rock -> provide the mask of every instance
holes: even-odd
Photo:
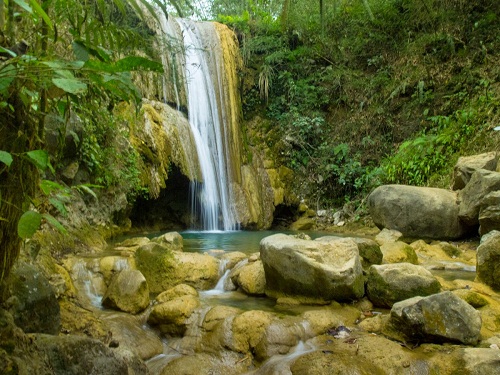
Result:
[[[178,251],[182,251],[183,249],[183,237],[177,232],[169,232],[157,237],[153,238],[151,241],[158,243],[162,245],[167,245],[170,249]]]
[[[348,300],[360,298],[364,295],[364,287],[362,271],[359,255],[358,248],[355,242],[349,239],[335,239],[325,242],[298,239],[284,234],[276,234],[263,239],[260,244],[260,251],[265,273],[267,287],[266,294],[274,297],[291,296],[321,301],[338,300]]]
[[[273,318],[272,313],[255,310],[251,310],[243,313],[235,317],[232,323],[232,341],[230,345],[231,350],[241,353],[250,353],[257,346],[264,336],[266,329],[270,324]]]
[[[394,328],[406,335],[408,339],[420,342],[458,342],[470,345],[476,345],[479,339],[481,327],[481,318],[480,313],[467,303],[452,293],[448,291],[426,297],[414,297],[394,304],[391,310],[390,317],[390,321]]]
[[[144,275],[152,293],[160,293],[178,284],[185,283],[190,285],[198,289],[210,289],[216,284],[219,277],[219,261],[215,258],[205,254],[191,253],[185,253],[174,251],[169,247],[152,242],[138,248],[135,254],[137,267]]]
[[[500,371],[500,353],[498,349],[482,348],[465,348],[463,357],[465,362],[465,369],[468,371],[467,374],[474,375],[498,375]]]
[[[123,270],[113,278],[104,296],[102,302],[103,306],[114,309],[116,309],[133,314],[137,314],[147,308],[149,304],[149,288],[146,280],[143,274],[137,270]]]
[[[366,290],[368,298],[372,301],[375,306],[384,307],[392,307],[394,303],[416,296],[428,296],[439,292],[441,287],[436,278],[427,270],[423,267],[407,263],[395,263],[397,264],[374,265],[370,267],[366,282]]]
[[[230,275],[231,280],[235,285],[240,287],[246,294],[253,295],[264,295],[265,293],[266,282],[263,264],[260,260],[255,261],[246,263],[244,266],[236,268]]]
[[[235,316],[242,313],[243,311],[235,307],[219,305],[210,309],[205,316],[202,325],[203,329],[208,332],[213,330],[217,324],[218,324],[228,317]]]
[[[494,230],[481,238],[481,242],[477,249],[476,271],[478,280],[498,291],[500,291],[500,231]]]
[[[304,231],[313,229],[315,227],[316,223],[315,219],[308,216],[303,216],[298,219],[290,225],[290,230],[297,231]]]
[[[185,332],[187,328],[187,320],[200,305],[199,299],[197,297],[190,295],[185,295],[154,306],[147,320],[150,325],[157,326],[162,333],[175,336],[182,336]]]
[[[375,241],[367,238],[355,237],[346,237],[328,236],[316,238],[316,241],[328,241],[332,239],[344,238],[348,238],[353,240],[357,245],[361,261],[363,267],[368,267],[373,264],[381,264],[383,257],[379,244]]]
[[[405,263],[418,264],[418,258],[416,254],[414,249],[409,245],[401,241],[391,243],[387,243],[381,246],[381,251],[383,255],[383,263]]]
[[[189,285],[185,284],[179,284],[174,287],[167,290],[161,293],[156,297],[156,301],[160,303],[167,302],[179,297],[190,295],[196,297],[200,296],[199,295],[196,289]]]
[[[500,230],[500,191],[493,191],[488,194],[483,198],[481,202],[478,220],[480,225],[479,232],[480,235],[484,235],[493,230]]]
[[[105,284],[109,284],[112,278],[117,274],[123,270],[135,268],[134,258],[118,256],[107,256],[100,259],[99,264],[99,271],[104,277]]]
[[[55,291],[46,278],[38,269],[33,266],[23,262],[20,262],[13,267],[9,276],[5,282],[4,293],[6,297],[5,305],[14,318],[15,324],[27,333],[39,333],[58,334],[61,326],[60,307],[56,298]]]
[[[400,240],[403,236],[403,234],[402,233],[398,231],[393,229],[384,228],[376,235],[375,240],[379,245],[383,245],[387,243],[393,243]]]
[[[405,237],[414,238],[445,239],[458,239],[467,234],[469,230],[459,219],[459,207],[457,203],[457,193],[446,190],[434,188],[399,185],[384,185],[375,189],[369,196],[367,200],[369,211],[376,226],[382,228],[394,229],[400,231]]]
[[[217,354],[198,353],[188,356],[182,356],[169,361],[167,365],[162,369],[159,375],[190,375],[194,374],[199,375],[230,374],[242,374],[247,372],[251,364],[250,356],[245,357],[240,354],[224,350],[219,350]]]
[[[479,215],[483,199],[490,193],[494,191],[500,190],[500,172],[495,172],[479,169],[473,173],[469,182],[464,189],[460,191],[459,198],[460,196],[459,218],[466,224],[470,226],[477,226],[479,223]]]
[[[464,188],[470,180],[473,173],[479,169],[483,169],[493,171],[495,171],[497,166],[498,157],[496,152],[491,152],[478,155],[459,157],[459,158],[454,168],[452,190],[459,190]]]
[[[224,254],[220,256],[220,259],[223,264],[225,264],[224,271],[228,269],[231,269],[235,267],[237,263],[247,258],[247,256],[245,253],[237,251],[231,251],[233,252],[224,253]]]

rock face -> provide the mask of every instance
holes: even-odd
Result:
[[[479,216],[483,199],[490,193],[495,191],[500,190],[500,172],[494,172],[481,169],[473,173],[469,182],[459,194],[460,200],[459,218],[468,225],[474,226],[479,224]]]
[[[437,239],[457,239],[462,237],[468,232],[468,228],[459,220],[459,207],[457,203],[457,194],[448,190],[433,188],[398,185],[384,185],[375,189],[368,197],[368,207],[374,222],[378,227],[399,230],[405,237]]]
[[[493,230],[500,230],[500,191],[493,191],[484,197],[481,202],[480,210],[478,219],[480,227],[479,230],[480,235],[484,235]]]
[[[264,269],[263,266],[262,261],[258,260],[253,262],[250,262],[241,267],[239,267],[232,272],[231,271],[230,277],[233,284],[240,287],[246,294],[255,295],[264,295],[265,293],[266,282]]]
[[[362,270],[357,246],[355,242],[349,239],[335,239],[325,242],[305,240],[282,234],[277,234],[262,239],[260,246],[260,251],[265,273],[267,285],[266,294],[275,297],[290,296],[314,299],[326,301],[335,300],[347,300],[360,298],[364,293]]]
[[[450,292],[443,292],[427,297],[415,297],[394,304],[391,310],[390,321],[395,328],[406,335],[411,340],[415,340],[421,342],[458,342],[470,345],[475,345],[479,341],[481,326],[481,320],[480,313],[467,303]]]
[[[477,249],[476,266],[477,278],[482,282],[497,290],[500,290],[500,232],[495,230],[482,237],[481,243]]]
[[[455,165],[453,173],[453,183],[452,190],[460,190],[464,188],[470,180],[473,173],[479,169],[483,169],[493,171],[495,171],[497,166],[498,157],[496,152],[491,152],[478,155],[460,157]]]
[[[44,275],[36,268],[26,263],[20,263],[13,268],[9,277],[7,280],[5,289],[9,297],[6,302],[10,312],[14,318],[15,324],[27,333],[42,333],[55,334],[59,333],[61,323],[60,312],[60,308],[54,290]]]
[[[441,287],[436,278],[427,270],[423,267],[407,263],[395,263],[397,264],[375,265],[371,266],[368,273],[366,284],[367,295],[370,300],[375,306],[386,307],[391,307],[397,302],[416,296],[428,296],[439,292]]]
[[[123,270],[113,278],[103,298],[102,302],[103,306],[134,314],[141,312],[149,305],[149,288],[146,279],[139,270]]]
[[[138,248],[135,253],[135,257],[138,269],[143,273],[148,283],[151,292],[156,293],[160,293],[180,283],[186,283],[198,289],[209,289],[215,285],[219,276],[219,261],[215,258],[206,254],[190,253],[185,253],[173,250],[171,246],[151,242]]]

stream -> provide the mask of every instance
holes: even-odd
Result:
[[[116,272],[131,266],[117,251],[112,250],[114,245],[126,239],[119,238],[110,243],[110,250],[74,261],[71,272],[77,288],[86,300],[88,307],[95,311],[97,315],[111,327],[114,338],[131,347],[141,346],[141,350],[146,353],[143,357],[150,358],[146,362],[151,374],[161,374],[162,369],[172,360],[183,355],[193,354],[195,346],[201,336],[201,326],[206,313],[214,306],[222,305],[236,307],[245,311],[257,310],[270,312],[288,316],[297,316],[306,311],[315,309],[315,307],[301,305],[284,307],[276,305],[274,299],[250,296],[238,291],[224,291],[224,282],[229,274],[229,270],[225,271],[225,265],[221,261],[220,271],[221,279],[212,290],[199,291],[201,307],[190,319],[196,320],[182,338],[164,338],[146,323],[148,310],[136,316],[102,308],[101,301],[106,287],[105,276],[100,272],[99,261],[104,257],[116,257],[113,268]],[[207,232],[187,231],[179,233],[183,236],[184,252],[194,252],[216,254],[239,251],[248,255],[258,252],[261,239],[277,232],[270,231],[250,232],[243,231],[217,232]],[[300,339],[299,343],[286,354],[273,356],[261,365],[262,371],[272,367],[280,374],[289,374],[286,364],[301,355],[315,350],[308,341],[307,327],[299,327],[297,335]],[[430,268],[434,274],[448,280],[458,278],[466,280],[473,280],[475,276],[475,267],[456,262],[442,262],[438,265],[434,262]],[[332,235],[332,233],[313,232],[308,234],[312,239],[327,235]],[[153,238],[164,233],[149,233],[146,237]],[[161,354],[156,350],[160,345],[164,348]],[[156,355],[148,356],[148,352]]]

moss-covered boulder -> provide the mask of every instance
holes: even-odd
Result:
[[[414,249],[409,245],[404,242],[400,241],[396,241],[391,243],[389,242],[382,245],[380,249],[383,255],[383,263],[409,263],[417,265],[418,263],[418,258],[416,253]]]
[[[246,294],[253,295],[264,295],[265,293],[266,282],[264,268],[261,260],[255,260],[257,261],[247,263],[241,267],[237,267],[230,273],[230,277],[233,284],[241,288]]]
[[[366,283],[366,289],[367,295],[370,300],[375,306],[384,307],[392,307],[394,303],[416,296],[428,296],[440,292],[441,287],[437,279],[427,270],[423,267],[407,263],[395,263],[397,264],[374,265],[369,268]]]
[[[488,285],[494,289],[500,291],[500,231],[495,230],[482,237],[481,242],[477,249],[477,262],[476,266],[477,278],[482,282]]]
[[[467,303],[452,293],[447,291],[426,297],[414,297],[394,304],[391,310],[390,317],[390,322],[395,329],[405,335],[409,341],[428,342],[457,342],[470,345],[475,345],[479,341],[482,321],[480,313]]]
[[[155,242],[151,242],[138,248],[135,254],[137,268],[142,272],[146,279],[152,293],[160,293],[178,284],[185,283],[202,290],[212,288],[216,284],[219,277],[219,260],[211,256],[205,254],[191,253],[185,253],[176,251],[170,246],[160,244]]]
[[[149,298],[149,288],[146,279],[140,271],[136,270],[124,270],[114,276],[103,298],[102,302],[103,306],[114,309],[116,309],[133,314],[139,313],[148,307],[150,301]]]
[[[198,298],[192,295],[184,295],[162,303],[155,305],[147,319],[148,323],[159,328],[158,329],[165,334],[175,336],[182,336],[185,332],[188,324],[187,320],[200,305],[200,302]]]

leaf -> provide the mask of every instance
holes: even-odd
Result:
[[[115,65],[117,70],[115,71],[120,72],[131,71],[145,69],[145,70],[154,71],[161,73],[163,73],[163,66],[161,63],[147,59],[147,58],[135,56],[129,56],[117,61]]]
[[[52,192],[58,190],[65,191],[66,189],[65,187],[56,182],[48,180],[42,180],[40,184],[41,189],[45,195],[49,195]]]
[[[17,55],[17,54],[9,49],[4,48],[0,46],[0,52],[9,54],[12,57],[16,57]]]
[[[87,193],[94,197],[96,199],[98,199],[97,196],[93,190],[89,187],[85,185],[79,185],[75,187],[79,192],[83,192],[82,191]]]
[[[0,70],[0,95],[6,94],[8,88],[16,76],[17,75],[17,71],[16,67],[10,64],[9,64],[4,67],[4,68]]]
[[[29,13],[32,14],[32,9],[29,4],[28,4],[23,0],[13,0],[16,4]]]
[[[1,151],[0,149],[0,161],[7,165],[9,168],[11,164],[13,160],[13,159],[11,154],[5,151]]]
[[[85,45],[82,42],[78,41],[74,41],[72,44],[74,54],[77,59],[83,62],[88,61],[90,57],[89,52]]]
[[[44,21],[50,29],[50,30],[54,30],[52,22],[46,13],[42,8],[40,5],[37,0],[30,0],[30,3],[33,8],[35,13],[44,20]]]
[[[54,84],[54,85],[63,90],[71,94],[79,94],[84,93],[87,89],[87,85],[79,79],[75,78],[69,79],[71,78],[55,78],[51,80]]]
[[[63,200],[58,197],[52,197],[54,198],[49,198],[49,202],[64,216],[67,216],[68,212]]]
[[[50,224],[61,232],[65,234],[67,233],[67,231],[65,227],[56,219],[51,215],[46,213],[47,214],[43,214],[43,218]]]
[[[49,164],[49,160],[47,152],[42,150],[35,150],[33,151],[27,152],[26,154],[29,158],[30,161],[38,167],[38,168],[43,170],[47,168]]]
[[[26,211],[21,217],[18,223],[17,228],[18,234],[22,239],[26,239],[31,238],[34,234],[39,228],[41,223],[42,217],[40,213],[33,211]]]

